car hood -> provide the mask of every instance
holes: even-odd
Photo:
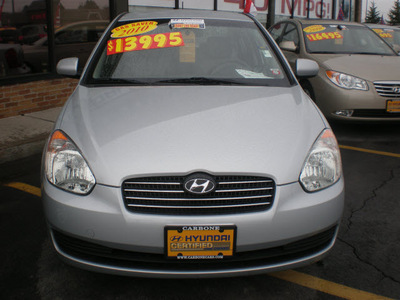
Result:
[[[387,80],[400,80],[400,57],[398,56],[363,55],[352,55],[338,56],[324,55],[320,55],[315,55],[315,59],[325,70],[332,70],[345,73],[351,75],[370,81]]]
[[[299,86],[288,88],[213,86],[197,86],[129,87],[87,88],[79,85],[66,105],[56,125],[70,137],[82,152],[94,174],[98,183],[113,186],[120,186],[125,179],[132,177],[158,175],[183,175],[198,171],[208,172],[212,174],[242,174],[271,176],[278,185],[297,181],[305,159],[313,143],[325,126],[324,120],[315,106],[303,93]]]

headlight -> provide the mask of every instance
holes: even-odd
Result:
[[[87,163],[73,142],[61,131],[55,131],[50,138],[45,156],[45,170],[46,176],[50,183],[51,183],[57,187],[73,193],[85,195],[91,191],[96,182],[94,176]]]
[[[314,192],[330,186],[337,182],[341,176],[342,172],[340,152],[337,142],[332,130],[326,129],[320,135],[312,147],[306,159],[300,175],[300,181],[306,191],[310,192]]]
[[[347,89],[352,89],[368,91],[368,85],[366,81],[362,79],[349,75],[333,71],[326,71],[326,74],[329,79],[335,84],[340,87]]]

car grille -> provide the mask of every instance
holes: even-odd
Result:
[[[204,271],[237,269],[278,264],[311,256],[330,247],[336,235],[337,227],[335,226],[324,231],[312,236],[290,243],[272,248],[243,252],[236,252],[233,257],[227,257],[222,260],[201,260],[201,262],[196,260],[175,260],[167,259],[164,254],[155,254],[129,251],[108,247],[69,236],[57,231],[52,230],[52,236],[57,247],[66,254],[72,257],[92,263],[125,268],[137,268],[141,270],[152,270],[157,271],[161,270],[188,271]]]
[[[140,213],[145,213],[169,215],[218,215],[262,211],[271,207],[274,199],[275,191],[275,184],[273,180],[269,178],[250,176],[215,176],[216,189],[209,193],[199,195],[187,192],[183,187],[186,176],[166,176],[162,177],[157,177],[137,178],[126,180],[121,187],[126,208],[130,211]]]
[[[396,81],[389,81],[387,82],[374,82],[375,88],[379,95],[383,97],[390,98],[400,98],[400,82]]]

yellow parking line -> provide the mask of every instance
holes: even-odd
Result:
[[[277,278],[300,285],[306,287],[326,293],[332,295],[346,299],[360,299],[367,300],[371,299],[376,300],[385,299],[390,300],[390,298],[385,297],[352,288],[325,280],[306,274],[291,270],[268,274],[271,276]],[[4,185],[14,188],[34,195],[40,197],[41,195],[41,190],[37,187],[22,183],[18,182],[13,182]]]
[[[372,150],[368,149],[361,148],[349,146],[341,145],[339,147],[343,149],[358,151],[363,152],[380,155],[388,156],[393,157],[400,158],[400,154],[388,152]]]
[[[387,300],[392,299],[371,293],[359,290],[325,280],[306,274],[291,270],[268,274],[271,276],[300,285],[306,287],[323,292],[328,294],[346,299],[380,300],[385,299]]]
[[[39,197],[41,196],[41,192],[40,188],[23,183],[17,182],[12,182],[4,185],[10,187],[17,189],[34,195]]]

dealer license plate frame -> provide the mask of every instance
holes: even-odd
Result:
[[[198,260],[221,259],[226,259],[234,256],[236,251],[237,227],[234,225],[194,225],[192,226],[166,226],[164,231],[165,253],[166,258],[176,260]]]
[[[400,113],[400,100],[387,100],[386,109],[387,112],[392,113]]]

